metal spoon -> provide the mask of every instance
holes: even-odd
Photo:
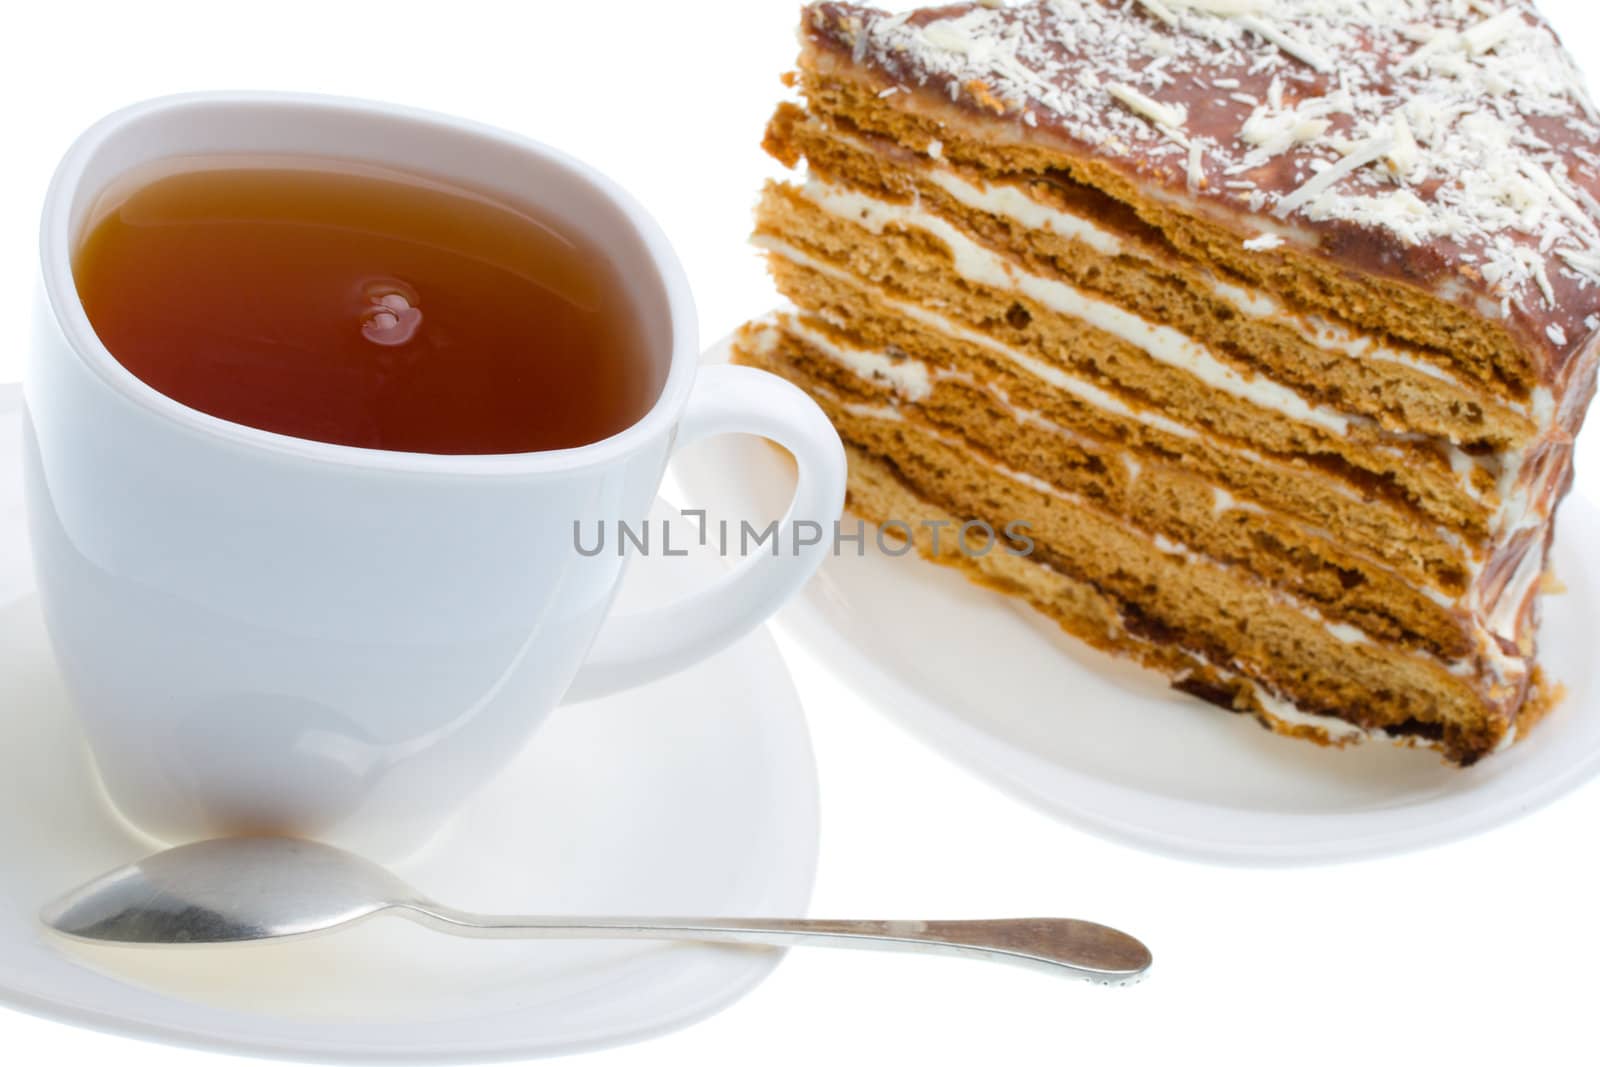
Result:
[[[461,912],[428,900],[384,868],[341,849],[310,841],[280,837],[239,837],[210,840],[163,851],[99,877],[45,908],[41,919],[55,931],[83,940],[151,945],[196,945],[304,937],[328,932],[388,911],[447,933],[482,938],[613,938],[678,940],[772,946],[820,946],[917,951],[1010,963],[1107,984],[1123,984],[1141,977],[1151,964],[1151,954],[1141,942],[1112,928],[1080,920],[1049,918],[953,921],[842,921],[813,919],[493,916]]]

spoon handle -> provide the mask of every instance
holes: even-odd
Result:
[[[919,952],[1003,962],[1107,984],[1126,984],[1143,976],[1153,960],[1149,951],[1139,940],[1110,927],[1086,921],[1060,918],[1025,918],[951,921],[685,918],[575,918],[475,915],[429,903],[406,905],[411,917],[432,927],[461,936],[492,938],[603,938],[676,940],[768,946],[834,947]]]

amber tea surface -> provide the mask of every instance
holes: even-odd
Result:
[[[189,406],[233,422],[306,439],[385,450],[442,454],[506,454],[582,446],[619,432],[643,416],[657,397],[666,371],[652,355],[618,269],[595,244],[560,221],[416,176],[321,159],[231,160],[221,157],[152,177],[115,201],[87,231],[73,264],[78,291],[92,325],[113,356],[144,383]]]

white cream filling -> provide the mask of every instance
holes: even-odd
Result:
[[[790,327],[793,331],[804,336],[808,343],[817,348],[861,378],[886,385],[901,397],[913,402],[925,399],[933,392],[932,376],[927,365],[920,361],[907,357],[897,359],[880,352],[838,345],[825,335],[796,322]]]
[[[1302,315],[1290,310],[1271,294],[1211,277],[1209,282],[1214,292],[1240,311],[1255,318],[1267,319],[1292,330],[1306,342],[1320,350],[1340,353],[1357,360],[1363,359],[1396,364],[1454,386],[1465,388],[1459,378],[1433,363],[1386,345],[1373,336],[1362,334],[1318,316]],[[1507,408],[1526,414],[1525,407],[1510,401],[1505,401]]]
[[[990,393],[1001,407],[1018,423],[1034,426],[1097,453],[1102,447],[1102,443],[1056,422],[1038,412],[1015,403],[1005,391],[994,384],[979,382],[964,372],[945,368],[930,368],[926,363],[904,356],[895,366],[902,367],[907,363],[915,364],[915,369],[908,372],[908,376],[926,384],[927,391],[931,394],[934,381],[956,381]],[[789,332],[803,339],[859,377],[871,382],[880,381],[873,373],[882,357],[866,350],[842,347],[798,319],[792,319],[784,326]],[[925,396],[905,397],[911,400],[924,400]]]
[[[1120,236],[1099,226],[1084,217],[1042,204],[1016,186],[996,183],[984,189],[943,168],[920,168],[919,173],[965,206],[1016,222],[1030,229],[1044,230],[1069,239],[1077,240],[1106,255],[1118,255],[1124,253],[1126,243]]]
[[[1340,744],[1363,740],[1373,736],[1388,737],[1381,731],[1370,731],[1360,726],[1331,716],[1314,714],[1303,711],[1296,705],[1273,694],[1251,679],[1235,676],[1251,687],[1254,697],[1264,713],[1281,724],[1292,728],[1301,727],[1310,728],[1322,733],[1331,743]]]
[[[1301,315],[1285,307],[1275,296],[1258,288],[1230,283],[1212,276],[1208,278],[1215,293],[1249,316],[1268,319],[1292,330],[1311,346],[1360,359],[1392,363],[1466,390],[1460,378],[1442,366],[1316,315]],[[917,167],[918,172],[964,206],[1081,242],[1106,255],[1139,254],[1121,236],[1080,215],[1041,203],[1016,186],[1002,183],[979,186],[942,167]],[[1529,405],[1505,398],[1499,402],[1508,409],[1531,419],[1541,429],[1547,429],[1554,414],[1552,393],[1546,386],[1537,386]],[[870,152],[870,147],[855,138],[845,137],[859,149]]]
[[[1135,420],[1181,438],[1198,439],[1200,435],[1196,430],[1157,412],[1135,410],[1118,397],[1083,378],[1071,374],[1054,365],[1014,348],[919,305],[900,300],[880,291],[876,298],[898,315],[914,320],[932,329],[984,348],[1001,356],[1021,370],[1091,405],[1116,416]],[[756,245],[817,273],[852,283],[858,283],[859,279],[842,269],[818,259],[782,241],[759,235],[752,240]]]
[[[1150,535],[1150,537],[1157,549],[1166,554],[1180,557],[1188,561],[1193,561],[1194,554],[1183,545],[1169,538],[1163,534],[1158,532]]]
[[[1173,328],[1152,323],[1117,305],[1089,295],[1065,283],[1020,270],[1002,256],[980,245],[941,217],[916,205],[890,203],[812,178],[803,188],[803,194],[822,210],[878,233],[890,225],[921,229],[942,240],[950,251],[956,272],[972,282],[997,289],[1018,291],[1053,311],[1079,319],[1143,351],[1158,361],[1183,371],[1211,387],[1252,404],[1319,427],[1338,436],[1346,436],[1356,420],[1324,406],[1310,404],[1294,390],[1258,375],[1248,377],[1213,357],[1202,345]]]
[[[1328,621],[1324,624],[1328,632],[1342,642],[1349,644],[1356,644],[1367,643],[1369,639],[1363,630],[1350,624]]]
[[[1222,671],[1224,675],[1248,685],[1263,713],[1284,726],[1309,728],[1319,732],[1331,743],[1338,745],[1376,739],[1404,747],[1439,748],[1439,743],[1429,738],[1413,735],[1393,735],[1381,728],[1370,729],[1330,716],[1305,712],[1291,702],[1276,696],[1254,680],[1231,672]],[[1502,752],[1515,742],[1517,730],[1514,722],[1493,752]]]
[[[1453,607],[1457,602],[1456,598],[1430,586],[1419,586],[1419,591],[1426,597],[1440,607],[1447,608]]]
[[[1473,478],[1480,465],[1474,457],[1458,449],[1451,449],[1448,454],[1449,460],[1453,471],[1465,490],[1476,498],[1477,492]]]
[[[844,411],[859,417],[877,419],[881,421],[896,422],[905,422],[904,417],[898,409],[857,402],[840,402],[840,406]]]
[[[1213,493],[1214,497],[1213,510],[1214,516],[1218,516],[1230,510],[1241,510],[1254,513],[1262,513],[1266,510],[1255,503],[1247,501],[1242,501],[1235,497],[1227,490],[1219,486],[1213,486]]]

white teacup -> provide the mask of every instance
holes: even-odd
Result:
[[[167,842],[249,830],[297,832],[392,856],[427,839],[472,792],[502,768],[555,705],[650,681],[716,651],[758,624],[793,594],[818,566],[826,545],[796,536],[796,522],[830,525],[842,509],[845,469],[840,441],[815,403],[781,379],[746,367],[698,368],[695,314],[683,271],[657,226],[631,198],[589,167],[532,141],[471,123],[374,103],[281,94],[215,93],[156,99],[113,114],[84,133],[64,156],[45,200],[42,230],[42,295],[26,378],[28,507],[42,602],[51,637],[111,801],[136,827]],[[654,407],[628,430],[581,448],[518,455],[442,456],[379,451],[300,440],[228,422],[188,408],[140,382],[98,341],[76,293],[70,261],[99,197],[129,172],[176,156],[281,153],[347,158],[434,176],[560,216],[589,235],[619,263],[667,373]],[[617,552],[580,553],[573,531],[645,520],[673,447],[723,432],[764,435],[795,454],[800,479],[777,554],[757,554],[695,597],[656,611],[605,619],[626,563]]]

